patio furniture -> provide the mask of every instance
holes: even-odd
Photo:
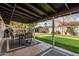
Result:
[[[30,43],[31,45],[32,39],[32,33],[26,32],[28,33],[16,33],[15,35],[15,39],[19,40],[19,45],[21,45],[22,44],[23,45],[27,43]],[[23,43],[22,42],[24,40],[26,41]]]
[[[31,45],[32,39],[32,33],[25,33],[25,38],[26,42],[30,43]]]
[[[24,34],[19,34],[19,36],[18,34],[19,38],[18,41],[19,39],[19,44],[22,45],[26,44],[21,42],[24,40]]]

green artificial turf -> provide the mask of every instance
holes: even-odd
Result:
[[[69,50],[73,52],[79,53],[79,37],[75,36],[71,36],[61,35],[55,35],[55,42],[56,44],[55,45],[62,48]],[[51,35],[52,34],[42,33],[35,33],[36,40],[37,39],[43,41],[47,43],[52,44],[52,39],[50,38],[52,38]]]

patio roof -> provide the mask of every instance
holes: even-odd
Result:
[[[79,4],[77,3],[15,3],[17,4],[13,3],[1,3],[0,6],[0,13],[5,23],[5,24],[9,24],[11,19],[11,21],[23,22],[21,23],[27,23],[38,22],[51,19],[53,17],[58,17],[70,14],[71,12],[71,14],[74,13],[79,12]]]

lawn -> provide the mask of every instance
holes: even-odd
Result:
[[[73,52],[79,53],[79,37],[75,36],[71,36],[61,35],[55,35],[55,42],[56,44],[55,45],[62,48],[69,50]],[[35,33],[35,38],[39,40],[43,41],[47,43],[52,44],[51,34],[43,33]]]

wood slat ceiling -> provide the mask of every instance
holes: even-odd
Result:
[[[47,20],[54,16],[54,17],[58,17],[69,14],[71,12],[72,13],[79,12],[79,6],[78,8],[79,4],[77,3],[30,3],[32,4],[28,3],[16,3],[16,5],[14,13],[12,18],[11,21],[15,21],[25,23],[39,22],[42,21]],[[8,24],[10,23],[10,19],[15,5],[15,3],[7,3],[9,4],[5,3],[0,3],[0,13],[5,23]]]

